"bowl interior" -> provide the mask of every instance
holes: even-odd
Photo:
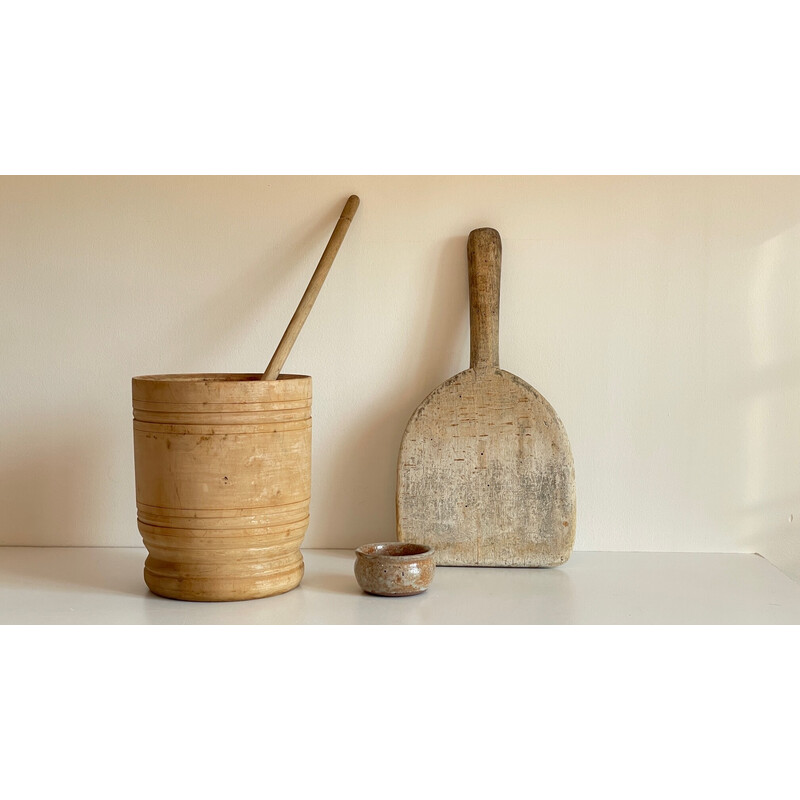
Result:
[[[383,543],[373,543],[360,546],[355,552],[367,557],[388,557],[402,559],[404,558],[409,559],[421,556],[425,556],[432,554],[433,550],[430,546],[405,542],[387,542]]]

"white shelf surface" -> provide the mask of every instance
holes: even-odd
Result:
[[[0,624],[235,624],[344,625],[437,624],[800,624],[800,585],[757,554],[575,552],[563,567],[548,569],[438,567],[429,591],[413,597],[389,598],[367,595],[360,590],[353,575],[354,553],[350,550],[304,550],[305,574],[300,587],[282,595],[250,601],[222,603],[193,603],[161,598],[149,592],[142,579],[145,548],[31,547],[0,547]]]

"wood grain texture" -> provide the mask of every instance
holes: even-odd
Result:
[[[249,599],[283,593],[298,586],[305,570],[300,548],[308,524],[311,474],[311,378],[283,375],[280,380],[264,382],[259,374],[148,375],[133,379],[134,447],[138,527],[148,551],[144,572],[145,582],[154,593],[175,599],[208,601]]]
[[[576,514],[574,466],[566,430],[550,404],[528,383],[499,367],[499,315],[501,240],[496,230],[485,228],[471,232],[467,247],[470,285],[471,368],[454,376],[432,392],[413,413],[402,439],[397,470],[397,539],[434,546],[438,565],[543,567],[560,565],[568,559],[574,545]]]

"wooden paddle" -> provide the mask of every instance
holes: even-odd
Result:
[[[438,565],[542,567],[560,565],[569,558],[574,543],[576,516],[574,469],[570,445],[564,427],[552,407],[536,390],[518,377],[499,368],[499,317],[501,241],[497,230],[486,228],[471,231],[468,241],[471,346],[470,367],[436,388],[414,412],[405,431],[400,448],[397,476],[397,540],[433,546]]]
[[[358,208],[360,201],[356,195],[352,195],[348,199],[306,290],[273,356],[260,380],[276,380],[308,316]]]

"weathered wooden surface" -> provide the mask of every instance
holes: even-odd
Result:
[[[348,199],[306,290],[274,354],[263,375],[261,380],[273,380],[277,379],[290,352],[310,312],[347,232],[360,203],[358,196],[352,195]]]
[[[543,567],[560,565],[569,558],[574,543],[576,515],[574,468],[570,445],[563,425],[550,404],[525,381],[499,368],[499,313],[501,240],[496,230],[484,228],[471,232],[468,242],[470,297],[471,366],[433,391],[413,413],[401,442],[397,476],[397,539],[434,546],[438,565]]]
[[[311,475],[311,378],[285,375],[275,381],[262,381],[259,375],[212,374],[145,376],[133,379],[134,446],[138,527],[149,553],[145,563],[144,580],[153,593],[176,599],[209,601],[250,599],[287,592],[300,583],[304,569],[300,546],[308,525]]]

